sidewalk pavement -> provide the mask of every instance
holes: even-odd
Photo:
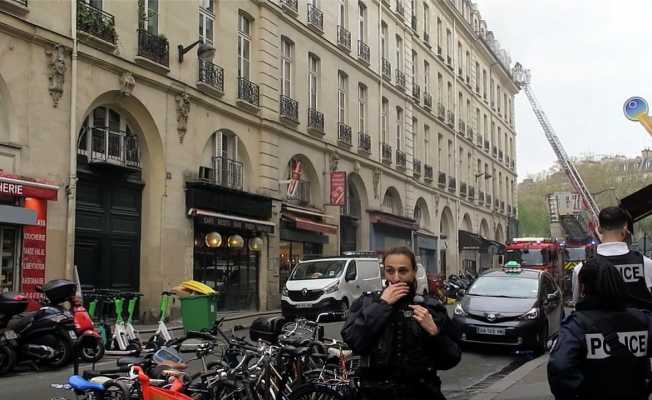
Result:
[[[483,390],[483,392],[472,397],[472,400],[553,400],[554,398],[550,391],[547,378],[547,365],[549,357],[546,355],[537,358],[526,363],[502,379],[491,386]]]
[[[225,317],[222,327],[226,332],[236,326],[241,326],[248,328],[250,325],[256,318],[264,316],[280,315],[282,310],[278,309],[279,310],[274,310],[255,312],[256,311],[242,312],[228,312],[218,313],[217,318]],[[136,324],[135,327],[138,332],[142,334],[148,334],[156,332],[158,324]],[[181,320],[174,320],[166,323],[168,330],[173,331],[183,330],[183,325]]]

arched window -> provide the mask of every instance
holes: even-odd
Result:
[[[80,130],[78,145],[78,153],[87,156],[89,163],[105,163],[134,168],[140,168],[140,160],[138,140],[125,116],[118,111],[106,106],[101,106],[94,109],[85,119]]]

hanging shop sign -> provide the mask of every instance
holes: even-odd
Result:
[[[338,206],[344,206],[346,199],[346,172],[342,171],[335,171],[331,172],[330,181],[330,204]]]
[[[291,162],[291,170],[289,184],[288,182],[287,194],[289,198],[294,198],[298,190],[299,185],[302,172],[302,161],[294,159]]]

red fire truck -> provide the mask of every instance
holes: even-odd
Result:
[[[550,273],[561,286],[563,275],[562,271],[563,255],[563,250],[561,244],[554,240],[547,238],[535,238],[527,237],[525,238],[516,238],[507,244],[505,249],[504,262],[513,261],[517,261],[525,268],[539,269]]]

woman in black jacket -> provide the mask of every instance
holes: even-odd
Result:
[[[363,398],[376,400],[389,399],[445,399],[441,391],[441,383],[436,371],[450,369],[459,363],[461,354],[458,343],[460,332],[447,315],[445,307],[432,297],[416,296],[416,260],[411,250],[405,247],[397,247],[386,252],[383,260],[384,276],[387,286],[382,292],[369,292],[357,299],[350,308],[351,313],[342,330],[342,337],[355,353],[361,356],[361,394]]]

